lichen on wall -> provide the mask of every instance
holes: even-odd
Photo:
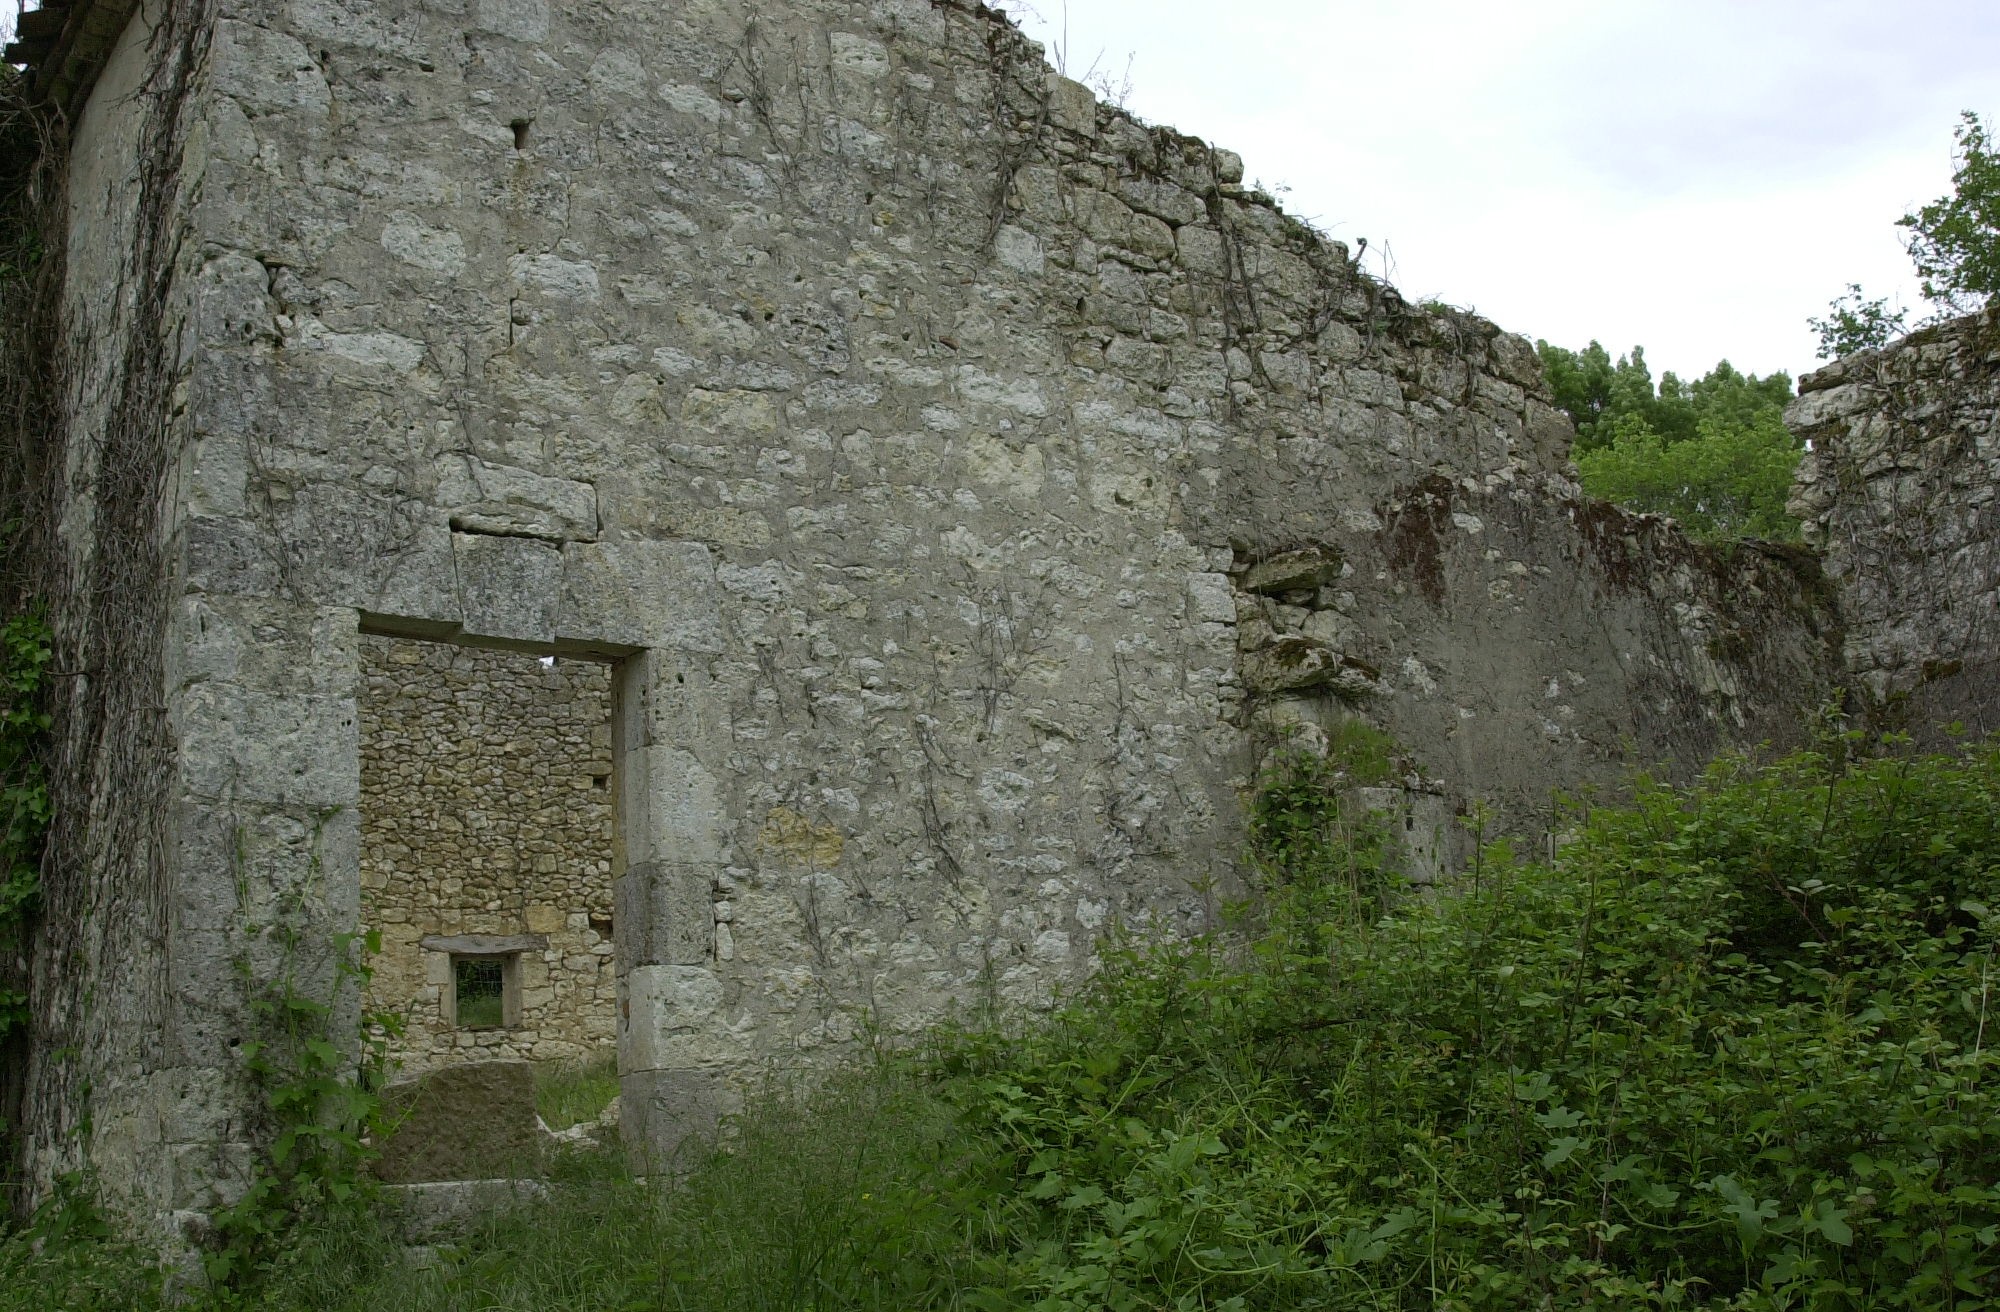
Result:
[[[600,663],[372,636],[363,638],[360,725],[362,919],[381,939],[365,1001],[370,1010],[401,1015],[407,1028],[388,1053],[407,1075],[466,1058],[520,1057],[539,1061],[573,1061],[609,1052],[616,1039],[616,972],[613,951],[610,671]],[[425,938],[467,936],[534,937],[542,943],[520,954],[518,1023],[478,1029],[453,1023],[451,953],[422,945]]]

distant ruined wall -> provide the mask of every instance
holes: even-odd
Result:
[[[2000,729],[2000,452],[2000,310],[1990,310],[1919,331],[1881,350],[1858,353],[1805,377],[1785,420],[1811,447],[1798,473],[1791,509],[1804,521],[1806,540],[1823,553],[1827,575],[1837,587],[1846,631],[1845,665],[1879,719],[1922,735],[1953,721],[1979,733]]]
[[[369,636],[361,644],[363,689],[360,700],[361,921],[382,936],[365,1002],[369,1010],[401,1014],[407,1028],[388,1053],[406,1076],[467,1056],[573,1061],[608,1051],[616,1038],[616,977],[613,947],[610,670],[605,665]],[[518,1025],[476,1031],[452,1025],[449,1004],[451,953],[422,941],[468,935],[537,937],[542,945],[522,954]]]
[[[360,0],[220,1],[188,159],[199,264],[177,484],[176,759],[188,776],[165,880],[202,969],[204,1023],[177,1174],[142,1165],[144,1205],[200,1212],[235,1187],[256,1135],[226,1047],[247,986],[282,969],[253,927],[282,923],[318,943],[356,922],[364,868],[362,698],[377,635],[608,660],[612,666],[613,892],[624,1130],[647,1153],[713,1122],[761,1065],[834,1060],[866,1025],[893,1038],[965,1004],[1039,1007],[1090,973],[1097,936],[1121,921],[1196,932],[1242,887],[1243,803],[1267,754],[1361,717],[1394,735],[1414,775],[1403,805],[1430,824],[1485,798],[1502,828],[1540,839],[1558,791],[1618,785],[1635,764],[1690,770],[1717,747],[1783,738],[1835,674],[1821,581],[1803,554],[1751,548],[1727,556],[1579,495],[1531,345],[1468,313],[1414,306],[1242,181],[1236,156],[1098,104],[992,12],[925,1],[377,4]]]

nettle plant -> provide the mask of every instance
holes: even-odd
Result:
[[[978,1307],[1455,1308],[1970,1309],[2000,1307],[2000,1059],[1989,1039],[2000,1019],[2000,749],[1921,758],[1832,734],[1815,750],[1768,765],[1725,759],[1687,791],[1640,780],[1630,805],[1594,808],[1551,863],[1520,862],[1499,844],[1439,894],[1374,900],[1356,915],[1354,874],[1386,869],[1379,840],[1341,813],[1339,764],[1282,759],[1252,808],[1271,905],[1248,946],[1217,939],[1112,947],[1089,995],[1029,1036],[970,1039],[943,1057],[989,1201],[978,1232],[996,1234],[965,1304]]]
[[[247,960],[238,961],[238,972],[249,994],[247,1009],[253,1034],[239,1049],[244,1073],[265,1104],[267,1144],[241,1197],[214,1217],[211,1246],[203,1264],[213,1287],[220,1293],[253,1291],[283,1259],[302,1227],[365,1221],[379,1204],[379,1192],[367,1170],[385,1126],[379,1090],[389,1070],[389,1046],[401,1031],[401,1018],[393,1013],[364,1013],[354,1036],[341,1035],[340,1008],[299,983],[292,968],[301,946],[296,932],[277,927],[287,966],[274,981],[258,982]],[[364,991],[372,972],[366,959],[380,950],[378,933],[338,934],[331,945],[335,996]]]

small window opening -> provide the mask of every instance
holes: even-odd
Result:
[[[514,980],[517,956],[453,956],[454,1022],[462,1029],[494,1029],[505,1028],[517,1023]]]
[[[523,118],[513,120],[509,125],[513,135],[514,150],[519,151],[524,151],[527,145],[531,120]]]

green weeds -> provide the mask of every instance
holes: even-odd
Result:
[[[1355,1309],[1981,1309],[2000,1305],[2000,1125],[1994,1079],[2000,896],[2000,753],[1867,757],[1854,739],[1765,766],[1725,760],[1689,791],[1642,783],[1631,806],[1595,809],[1548,865],[1490,848],[1458,887],[1423,897],[1399,892],[1388,850],[1349,802],[1356,759],[1281,761],[1253,812],[1262,900],[1249,930],[1193,941],[1114,940],[1092,985],[1045,1023],[936,1033],[921,1052],[752,1100],[730,1148],[696,1163],[675,1185],[632,1181],[611,1158],[577,1158],[549,1193],[412,1265],[381,1231],[303,1230],[261,1296],[262,1307],[401,1309]],[[0,1250],[0,1309],[25,1284],[45,1292],[104,1288],[90,1240],[34,1249],[18,1239]],[[154,1306],[59,1294],[34,1306]]]
[[[0,1039],[25,1021],[27,996],[12,968],[27,915],[31,913],[39,892],[42,843],[51,816],[42,756],[51,721],[44,704],[52,637],[45,621],[33,612],[15,616],[0,627]]]

